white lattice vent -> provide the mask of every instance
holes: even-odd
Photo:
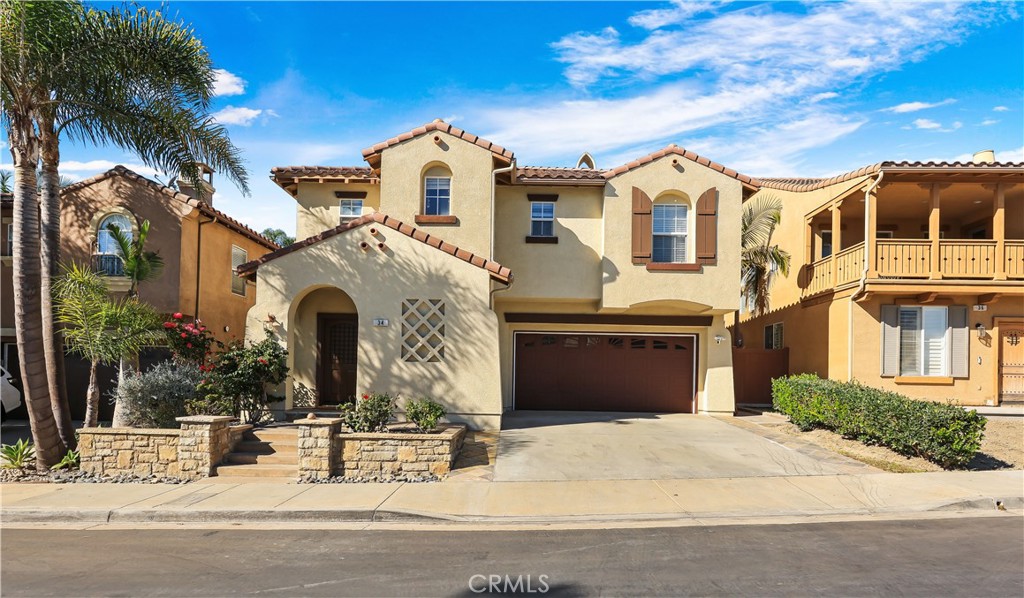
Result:
[[[405,299],[402,303],[402,360],[410,362],[437,362],[445,360],[445,305],[442,299]]]

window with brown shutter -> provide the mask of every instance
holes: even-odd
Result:
[[[653,204],[649,196],[637,187],[632,188],[632,262],[636,264],[648,264],[651,260],[652,228],[652,210]]]
[[[718,197],[717,188],[711,188],[703,193],[698,200],[697,205],[696,230],[696,252],[697,262],[701,264],[714,265],[717,260],[717,209]]]

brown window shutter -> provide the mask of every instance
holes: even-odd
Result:
[[[881,305],[881,377],[894,377],[899,375],[900,355],[899,305]]]
[[[697,201],[697,214],[695,230],[696,237],[695,241],[696,245],[697,261],[702,264],[715,264],[717,259],[717,207],[718,199],[717,188],[711,188],[703,193]]]
[[[637,264],[645,264],[651,262],[652,248],[652,202],[648,195],[637,187],[633,187],[632,194],[632,263]]]
[[[969,378],[969,335],[967,306],[961,305],[953,305],[948,307],[948,325],[950,329],[951,348],[950,369],[951,376],[955,378]]]

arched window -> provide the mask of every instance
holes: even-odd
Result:
[[[451,191],[452,175],[450,170],[442,166],[433,166],[424,173],[424,195],[423,214],[430,216],[451,216]]]
[[[115,228],[131,241],[133,237],[133,228],[131,220],[126,214],[115,213],[106,216],[101,219],[96,232],[96,254],[93,259],[95,270],[109,276],[123,276],[124,272],[120,249],[110,229]]]
[[[681,203],[658,203],[653,206],[652,221],[652,261],[666,263],[687,263],[688,205]]]

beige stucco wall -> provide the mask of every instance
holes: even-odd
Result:
[[[444,165],[452,172],[451,191],[451,214],[459,218],[456,225],[416,225],[429,233],[437,235],[450,243],[482,256],[490,256],[490,228],[491,176],[494,161],[490,151],[446,133],[435,131],[383,150],[381,160],[380,211],[411,224],[417,214],[422,214],[424,196],[423,176],[429,168]],[[434,141],[436,135],[443,141],[438,145]]]
[[[255,284],[247,282],[244,296],[232,293],[231,286],[234,275],[231,262],[232,246],[237,246],[246,251],[248,260],[254,260],[270,251],[265,246],[217,222],[203,224],[201,228],[201,244],[198,238],[199,221],[209,222],[209,218],[195,210],[181,222],[182,237],[181,248],[181,279],[179,287],[178,310],[189,315],[198,315],[220,341],[228,342],[245,338],[245,327],[248,311],[255,302]],[[197,267],[200,294],[197,314],[196,299]],[[201,256],[197,256],[197,247],[201,247]]]
[[[680,309],[701,313],[722,314],[739,308],[740,226],[742,187],[737,180],[691,161],[679,158],[677,167],[672,165],[672,157],[664,157],[610,179],[605,188],[604,215],[604,258],[602,264],[602,310],[619,311],[654,301],[678,301]],[[716,187],[719,193],[717,265],[704,267],[702,272],[650,272],[642,265],[633,265],[631,239],[632,191],[633,186],[640,188],[656,203],[667,196],[678,199],[680,195],[689,199],[689,261],[695,261],[692,240],[696,215],[694,210],[697,199],[709,188]]]
[[[296,204],[296,239],[301,240],[340,225],[340,200],[335,195],[335,191],[350,191],[365,192],[367,196],[363,200],[363,214],[371,213],[380,209],[380,186],[373,184],[355,184],[300,182],[297,189]]]
[[[118,176],[114,176],[83,188],[64,193],[61,204],[61,261],[65,263],[76,262],[82,264],[89,264],[96,238],[96,227],[103,216],[121,209],[128,210],[134,218],[136,226],[149,219],[151,225],[146,249],[159,252],[164,261],[164,269],[159,277],[140,286],[140,299],[152,305],[160,312],[172,312],[180,308],[178,304],[181,272],[181,219],[194,209],[183,202],[169,197],[145,185]]]
[[[603,246],[603,228],[602,215],[603,193],[600,187],[550,187],[498,186],[496,205],[495,260],[513,270],[517,282],[506,292],[501,292],[504,298],[530,299],[543,298],[556,300],[579,299],[598,301],[601,295],[601,266]],[[558,239],[557,244],[526,243],[525,239],[530,233],[530,203],[527,194],[556,194],[554,232]]]
[[[355,305],[359,316],[359,360],[356,391],[398,392],[404,397],[431,397],[448,406],[450,419],[482,428],[496,429],[500,425],[501,399],[498,361],[498,324],[488,305],[490,281],[488,272],[383,226],[378,238],[388,245],[384,252],[374,248],[364,253],[358,246],[360,241],[372,241],[367,224],[272,261],[258,269],[256,303],[249,313],[247,332],[251,339],[260,335],[268,313],[276,316],[277,323],[273,328],[289,349],[289,366],[295,370],[287,385],[287,407],[295,403],[295,389],[300,385],[315,386],[315,376],[310,380],[309,354],[316,341],[315,317],[306,319],[303,303],[310,290],[331,286],[343,290]],[[446,352],[444,362],[424,363],[405,362],[401,358],[401,301],[407,298],[444,300],[446,304],[445,340]],[[331,311],[343,311],[350,306],[345,303],[317,302]],[[388,327],[374,327],[375,317],[389,320]]]

